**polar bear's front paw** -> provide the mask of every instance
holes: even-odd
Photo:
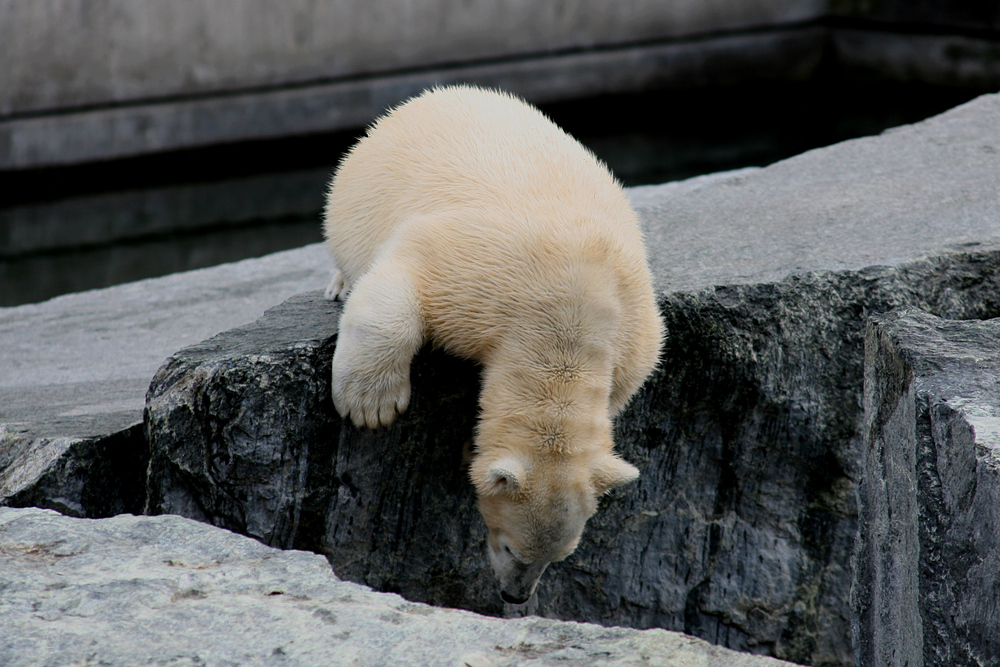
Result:
[[[358,427],[366,426],[372,428],[387,426],[393,422],[397,414],[405,411],[408,407],[411,389],[408,368],[375,370],[362,368],[356,365],[352,368],[335,354],[333,363],[332,384],[332,393],[334,405],[342,418],[349,418]]]

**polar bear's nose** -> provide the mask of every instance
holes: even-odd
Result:
[[[528,597],[520,598],[509,595],[507,592],[501,590],[500,595],[504,602],[511,604],[519,605],[523,604],[527,602],[530,596]]]

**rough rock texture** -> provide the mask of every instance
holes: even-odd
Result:
[[[178,517],[137,517],[126,515],[100,520],[71,519],[46,510],[0,508],[0,628],[0,663],[6,666],[83,664],[310,665],[467,665],[471,667],[527,665],[636,665],[744,667],[779,667],[789,663],[730,651],[693,638],[661,630],[640,631],[534,618],[512,621],[485,618],[467,612],[424,606],[336,579],[325,560],[311,553],[275,550],[250,539]]]
[[[942,320],[916,310],[902,310],[871,319],[866,337],[864,446],[859,490],[860,526],[854,565],[853,626],[859,666],[892,665],[965,666],[1000,664],[1000,452],[1000,321],[962,322]]]
[[[95,518],[108,517],[123,513],[140,513],[145,505],[145,475],[150,455],[141,424],[137,424],[111,435],[75,438],[60,437],[35,440],[0,430],[4,441],[0,453],[0,505],[19,507],[48,507],[71,516]]]
[[[894,268],[803,275],[772,284],[724,287],[662,297],[661,307],[670,333],[659,373],[617,423],[621,453],[643,471],[639,483],[607,496],[574,555],[547,571],[527,611],[551,617],[684,631],[728,647],[814,664],[850,664],[849,560],[856,530],[855,485],[860,460],[864,315],[913,304],[953,318],[1000,316],[1000,253],[949,256]],[[295,297],[250,326],[228,332],[174,355],[155,377],[148,395],[146,427],[151,449],[148,512],[182,514],[250,535],[277,547],[310,549],[327,555],[339,576],[421,601],[508,616],[524,613],[499,601],[485,557],[485,534],[463,466],[463,446],[471,440],[476,408],[477,368],[429,349],[415,360],[413,402],[408,413],[390,428],[373,433],[342,423],[331,407],[328,376],[339,308],[316,292]]]
[[[328,251],[319,244],[289,252],[85,293],[70,294],[43,303],[0,309],[0,505],[49,507],[76,516],[100,517],[125,512],[140,512],[144,504],[145,471],[149,451],[141,432],[144,395],[155,372],[168,355],[180,348],[259,317],[268,308],[301,291],[321,288],[329,278]]]

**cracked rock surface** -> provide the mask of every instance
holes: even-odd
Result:
[[[620,452],[643,472],[640,481],[605,497],[574,556],[545,572],[538,594],[524,609],[501,606],[485,557],[485,533],[462,465],[475,420],[479,373],[474,366],[430,349],[414,360],[411,409],[390,428],[373,433],[340,423],[329,398],[329,373],[340,307],[314,293],[320,247],[285,254],[288,274],[311,284],[256,321],[199,343],[161,331],[178,349],[148,383],[160,359],[143,354],[143,326],[119,332],[100,348],[114,361],[115,340],[129,342],[120,375],[149,387],[140,434],[137,426],[142,398],[131,385],[115,395],[128,406],[127,419],[102,421],[91,412],[103,404],[70,383],[60,414],[83,414],[100,438],[127,430],[143,445],[128,468],[100,468],[108,449],[56,449],[30,397],[61,389],[44,378],[78,357],[88,377],[98,369],[69,344],[51,368],[45,354],[10,362],[17,372],[0,376],[0,505],[36,504],[90,516],[127,511],[180,514],[257,538],[269,545],[325,554],[339,577],[415,600],[509,617],[532,613],[552,618],[683,631],[728,647],[814,665],[853,665],[850,553],[858,525],[856,495],[866,434],[862,412],[865,323],[871,315],[911,306],[950,319],[985,319],[1000,316],[1000,95],[987,95],[926,122],[811,152],[768,167],[630,191],[645,226],[656,289],[668,332],[660,369],[616,424]],[[35,349],[23,332],[62,319],[56,302],[0,312],[0,343],[0,362]],[[116,308],[92,312],[82,297],[69,301],[107,330]],[[197,278],[181,276],[164,303],[183,302]],[[198,300],[181,324],[206,318],[216,302]],[[93,335],[84,325],[66,335],[71,343]],[[89,490],[118,487],[119,501]],[[227,304],[224,284],[207,291]],[[60,438],[81,435],[77,421]]]
[[[905,309],[873,318],[867,332],[865,371],[865,415],[862,477],[859,484],[860,524],[854,567],[854,634],[859,665],[992,665],[1000,655],[1000,598],[997,577],[1000,567],[1000,320],[958,322],[940,319],[921,311]]]
[[[725,646],[815,665],[851,665],[850,557],[857,528],[856,484],[860,473],[865,320],[869,315],[909,306],[957,320],[1000,316],[1000,239],[996,221],[1000,154],[995,149],[1000,96],[987,96],[934,119],[884,135],[815,151],[769,167],[631,192],[648,233],[650,257],[668,336],[658,372],[617,422],[619,451],[643,472],[638,483],[607,496],[574,555],[546,571],[535,598],[524,608],[503,607],[484,556],[485,534],[463,466],[463,451],[474,429],[478,383],[476,367],[433,350],[421,351],[413,365],[413,399],[409,411],[389,428],[373,432],[342,424],[329,399],[329,372],[340,308],[313,292],[297,296],[255,322],[174,354],[151,382],[144,425],[151,452],[147,512],[183,514],[256,537],[269,544],[325,553],[339,576],[412,599],[506,616],[534,613],[556,618],[683,631]]]

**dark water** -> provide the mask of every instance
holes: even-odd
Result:
[[[0,307],[35,302],[65,293],[95,288],[267,254],[320,241],[320,214],[325,188],[341,154],[356,140],[360,130],[266,142],[254,142],[59,169],[0,173]],[[665,91],[587,99],[547,106],[543,110],[602,158],[626,185],[652,184],[746,166],[763,166],[807,150],[924,119],[987,92],[912,84],[828,80],[797,83],[756,83],[722,88]]]

